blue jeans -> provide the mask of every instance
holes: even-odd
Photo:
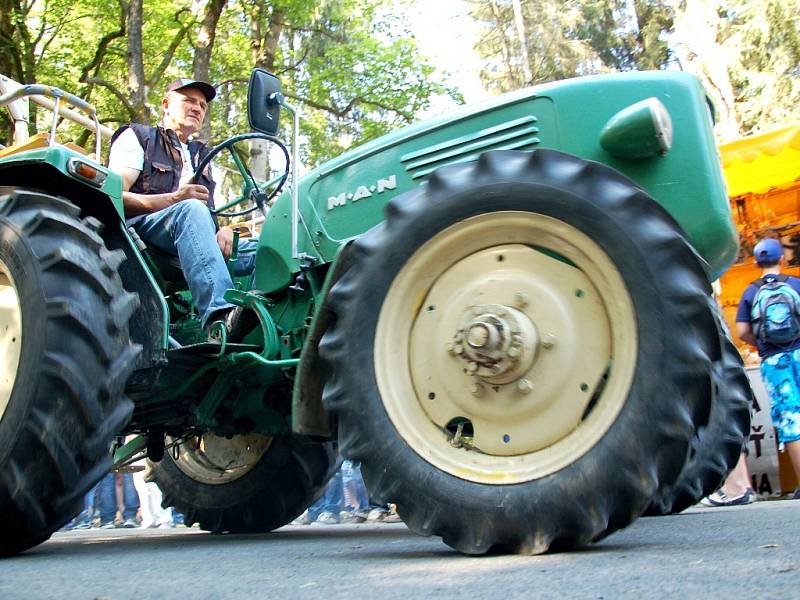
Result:
[[[99,506],[100,514],[101,523],[113,522],[115,518],[117,510],[116,489],[116,474],[110,472],[98,483],[96,501]],[[131,473],[122,474],[123,488],[123,502],[124,506],[122,516],[123,520],[131,519],[135,518],[139,505],[138,496],[135,489]]]
[[[342,464],[341,471],[343,478],[344,504],[347,509],[363,511],[368,510],[370,503],[367,490],[362,477],[360,469],[360,463],[348,460],[344,460]]]
[[[92,523],[94,510],[94,498],[97,484],[84,495],[84,509],[62,528],[62,531],[66,531],[74,528],[77,526],[87,526]]]
[[[163,252],[178,256],[183,273],[204,327],[213,312],[234,306],[223,299],[225,291],[234,287],[226,262],[217,243],[215,223],[206,205],[198,200],[185,200],[151,214],[138,216],[128,221],[145,243],[156,247]],[[257,240],[242,240],[239,245],[240,255],[234,270],[237,275],[244,275],[253,270]]]
[[[324,512],[331,512],[338,518],[340,512],[344,509],[343,480],[341,470],[333,476],[329,482],[324,495],[307,510],[311,521],[315,521],[320,514]]]

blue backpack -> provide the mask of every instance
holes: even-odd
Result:
[[[753,302],[751,312],[751,321],[755,337],[762,342],[777,345],[786,345],[800,338],[800,295],[787,281],[789,276],[769,274],[753,282],[759,287]]]

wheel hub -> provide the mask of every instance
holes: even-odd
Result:
[[[471,307],[466,313],[453,338],[453,342],[447,349],[464,363],[463,369],[466,374],[475,376],[487,382],[504,384],[519,378],[532,367],[539,347],[539,336],[535,326],[527,315],[517,309],[504,305],[492,304]]]
[[[229,438],[206,432],[200,436],[190,438],[178,445],[174,460],[179,469],[196,481],[213,485],[225,484],[240,478],[255,466],[270,446],[272,438],[256,433],[236,435]]]
[[[582,232],[559,220],[539,214],[512,211],[483,214],[453,225],[422,245],[395,278],[383,304],[376,333],[375,358],[376,377],[387,414],[404,439],[427,461],[458,477],[480,482],[513,483],[550,473],[575,460],[601,438],[623,406],[632,377],[637,345],[634,311],[622,277],[603,250]],[[398,362],[398,347],[409,349],[399,354],[406,359]]]

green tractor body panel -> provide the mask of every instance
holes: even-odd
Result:
[[[301,213],[309,234],[301,224],[299,251],[330,262],[343,242],[357,236],[383,219],[383,206],[395,196],[425,183],[427,176],[436,168],[477,159],[480,154],[493,149],[526,150],[550,148],[609,165],[636,182],[664,206],[685,230],[693,246],[708,263],[715,278],[735,260],[738,244],[713,135],[711,108],[698,79],[685,73],[650,72],[588,77],[548,84],[515,92],[401,129],[350,151],[316,169],[300,180]],[[674,138],[671,149],[662,155],[633,159],[613,156],[600,145],[602,129],[617,113],[636,103],[654,97],[665,106],[673,124]],[[284,288],[297,266],[291,258],[289,194],[285,194],[275,204],[265,224],[258,258],[260,267],[255,286],[266,291]]]
[[[9,155],[0,159],[0,185],[25,185],[57,193],[63,186],[65,180],[96,193],[102,194],[104,203],[110,201],[119,217],[124,218],[122,199],[122,180],[120,176],[91,159],[63,146],[57,144],[52,146]],[[75,169],[70,167],[70,161],[78,161],[94,168],[105,176],[99,186],[84,179],[75,173]]]
[[[438,535],[462,552],[481,554],[494,548],[527,553],[584,545],[626,525],[652,500],[669,511],[672,486],[690,454],[690,442],[714,420],[737,423],[737,432],[723,432],[731,456],[708,453],[701,466],[705,496],[722,483],[704,472],[735,465],[750,423],[744,367],[710,301],[711,282],[733,262],[739,248],[714,140],[712,109],[698,79],[683,72],[639,72],[581,78],[525,89],[409,126],[354,149],[295,180],[297,160],[286,166],[293,184],[276,199],[262,225],[253,273],[237,273],[235,257],[227,260],[234,287],[223,292],[233,311],[203,322],[176,256],[152,246],[124,222],[121,176],[59,143],[19,142],[0,158],[0,318],[13,327],[0,341],[0,350],[21,355],[13,387],[0,385],[0,446],[13,446],[14,458],[0,464],[13,478],[0,479],[0,498],[24,498],[24,510],[0,515],[10,523],[37,516],[26,537],[0,531],[0,555],[23,550],[42,541],[78,511],[83,492],[107,470],[106,453],[113,436],[139,435],[116,454],[126,464],[146,452],[166,502],[211,532],[264,532],[287,524],[320,497],[338,464],[334,451],[362,463],[371,499],[394,503],[413,531]],[[282,144],[252,118],[293,110],[293,154],[296,158],[299,119],[274,76],[256,68],[250,81],[248,117],[259,133],[235,136],[216,146],[206,158],[254,135]],[[235,161],[254,209],[265,209],[271,183],[257,184],[242,161]],[[87,102],[55,88],[27,85],[20,94],[66,97],[89,113],[101,138],[96,112]],[[685,487],[695,496],[701,485],[691,477]],[[651,431],[654,407],[663,426]],[[0,107],[11,102],[15,92],[0,96]],[[586,480],[594,493],[587,506]],[[441,511],[441,498],[455,499]]]

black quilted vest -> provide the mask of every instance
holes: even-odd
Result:
[[[144,152],[144,163],[141,173],[130,189],[131,192],[146,194],[159,194],[172,192],[178,189],[183,164],[182,155],[178,147],[179,141],[174,131],[163,128],[131,123],[120,128],[112,135],[112,144],[123,131],[130,127],[134,132]],[[193,168],[204,158],[211,148],[203,142],[195,140],[187,143]],[[210,209],[214,209],[214,196],[215,183],[211,177],[211,168],[206,168],[199,178],[198,183],[205,186],[209,191],[208,205]]]

